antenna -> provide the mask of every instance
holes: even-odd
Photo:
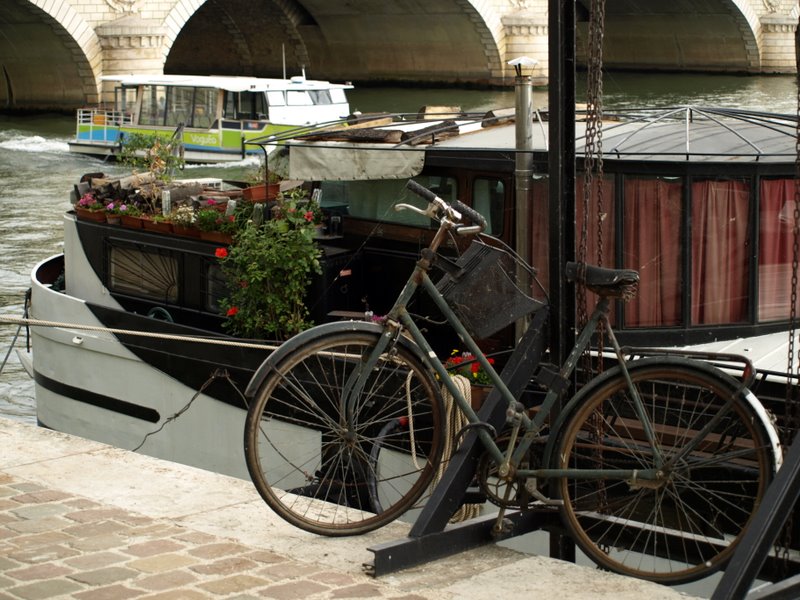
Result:
[[[285,48],[285,44],[282,43],[282,58],[283,76],[284,81],[286,78],[286,67]]]

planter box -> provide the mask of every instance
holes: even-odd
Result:
[[[280,191],[280,184],[275,183],[273,184],[263,184],[246,188],[242,192],[244,199],[255,202],[275,199]]]

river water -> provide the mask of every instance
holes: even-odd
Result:
[[[83,173],[96,171],[121,172],[120,167],[89,158],[69,154],[67,143],[74,131],[74,117],[64,115],[0,116],[0,305],[0,314],[22,316],[24,292],[29,286],[29,272],[37,262],[62,250],[61,216],[69,206],[69,191]],[[607,74],[604,83],[606,109],[632,107],[688,104],[736,107],[773,112],[796,114],[796,89],[794,77],[756,77],[688,75]],[[465,111],[514,106],[514,91],[404,88],[360,88],[350,92],[351,108],[362,112],[385,111],[394,112],[415,111],[424,105],[460,105]],[[0,415],[27,422],[35,423],[35,402],[32,384],[13,351],[4,361],[17,333],[17,325],[0,325],[0,404]],[[189,168],[188,174],[236,177],[255,163],[243,163]],[[537,106],[546,106],[546,90],[535,90],[534,101]],[[24,348],[26,332],[22,329],[15,347]]]

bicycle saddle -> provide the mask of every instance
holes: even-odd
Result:
[[[587,288],[601,296],[612,297],[621,297],[627,299],[635,296],[639,281],[639,275],[637,271],[629,269],[616,269],[604,268],[576,262],[567,262],[565,273],[567,281],[584,283]]]

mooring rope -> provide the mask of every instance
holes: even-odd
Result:
[[[222,346],[241,347],[274,351],[279,345],[246,342],[223,339],[140,331],[63,322],[8,316],[0,316],[0,323],[25,325],[37,327],[63,328],[87,331],[161,339],[209,344]]]
[[[446,424],[444,446],[441,460],[431,486],[436,486],[442,478],[452,456],[457,449],[455,444],[458,434],[468,423],[467,418],[460,409],[446,386],[442,385]],[[463,504],[450,518],[451,524],[477,517],[481,513],[482,504]],[[452,380],[467,402],[471,402],[471,385],[469,380],[461,375],[452,375]]]

